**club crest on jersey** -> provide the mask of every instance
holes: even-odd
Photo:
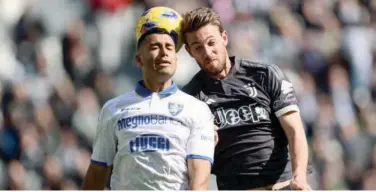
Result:
[[[183,104],[174,103],[170,102],[169,104],[168,102],[168,108],[171,115],[175,116],[177,115],[183,110],[184,106]]]
[[[249,83],[246,85],[244,85],[244,88],[249,92],[248,96],[249,94],[249,97],[254,98],[257,96],[257,89],[254,87],[256,86],[254,86]]]

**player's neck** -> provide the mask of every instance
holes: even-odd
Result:
[[[172,80],[170,79],[164,82],[158,82],[158,81],[146,78],[145,79],[144,77],[143,82],[144,87],[154,92],[158,92],[162,91],[172,85]]]
[[[229,57],[226,57],[226,62],[224,70],[220,73],[215,76],[215,79],[221,80],[225,78],[226,78],[226,76],[230,73],[232,66],[232,65],[231,61]]]

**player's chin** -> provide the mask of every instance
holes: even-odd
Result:
[[[169,67],[167,67],[163,68],[157,69],[157,73],[162,76],[171,77],[174,75],[175,71],[174,69]]]
[[[217,66],[212,65],[214,66],[209,66],[203,70],[205,71],[205,72],[212,75],[216,75],[220,73],[220,71],[221,73],[223,69]]]

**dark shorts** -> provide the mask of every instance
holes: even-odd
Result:
[[[221,176],[217,176],[217,185],[219,190],[247,190],[256,188],[263,187],[280,182],[282,182],[287,180],[290,178],[286,178],[285,180],[280,181],[276,180],[272,180],[258,176],[249,176],[243,175],[241,176],[224,176],[226,177]]]
[[[247,190],[260,187],[264,187],[273,184],[280,182],[287,181],[285,180],[281,180],[273,182],[268,181],[259,177],[249,176],[234,176],[218,177],[217,175],[217,182],[218,190]],[[317,175],[316,176],[315,172],[312,172],[307,175],[307,179],[309,184],[313,190],[317,190],[319,188]],[[292,190],[289,185],[278,190]]]

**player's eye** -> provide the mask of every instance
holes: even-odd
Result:
[[[201,46],[195,46],[194,49],[198,52],[202,50],[203,46],[199,45]]]
[[[210,46],[214,46],[215,45],[215,41],[209,41],[208,45]]]
[[[153,47],[152,45],[150,49],[153,50],[157,50],[159,47],[157,45],[153,45]]]
[[[166,46],[167,50],[174,50],[174,46],[170,44],[167,44]]]

